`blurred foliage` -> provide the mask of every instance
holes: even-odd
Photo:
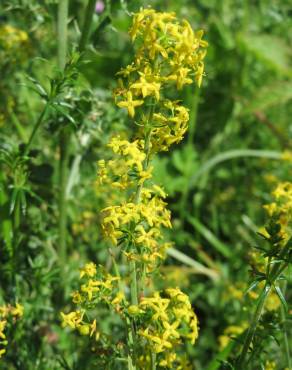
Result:
[[[187,18],[195,28],[203,28],[210,46],[206,60],[206,76],[200,90],[191,86],[183,97],[190,110],[190,129],[182,145],[154,160],[155,180],[165,188],[172,213],[173,227],[168,236],[175,244],[157,280],[158,286],[179,286],[189,294],[200,321],[200,338],[195,346],[186,349],[196,369],[212,370],[229,368],[226,362],[237,342],[229,338],[243,332],[250,316],[253,297],[243,294],[249,286],[253,247],[259,243],[258,229],[264,224],[265,214],[262,205],[271,202],[270,194],[277,183],[291,179],[292,115],[291,45],[292,7],[290,1],[210,0],[104,1],[105,10],[94,15],[90,44],[83,56],[83,63],[78,64],[73,86],[66,86],[57,109],[51,107],[44,119],[44,124],[24,160],[20,162],[18,153],[22,153],[47,99],[44,94],[62,77],[56,68],[56,24],[57,0],[2,0],[0,7],[0,244],[1,301],[20,302],[25,310],[22,322],[11,336],[7,354],[1,361],[1,369],[51,370],[56,369],[93,369],[86,341],[61,329],[58,312],[70,302],[69,292],[77,285],[77,272],[84,261],[93,260],[108,267],[111,263],[108,256],[106,243],[101,239],[99,212],[106,202],[105,195],[96,192],[96,162],[106,154],[106,144],[113,133],[130,134],[126,114],[115,108],[111,95],[115,82],[115,73],[130,60],[132,52],[127,32],[130,22],[129,14],[148,4],[159,10],[176,12],[178,16]],[[58,169],[57,131],[66,123],[72,132],[69,177],[67,189],[69,224],[67,266],[58,265],[58,231],[57,227]],[[282,329],[278,305],[277,301],[266,313],[259,333],[265,340],[262,350],[254,360],[253,369],[267,368],[267,359],[275,362],[276,369],[288,368],[280,338]],[[70,1],[69,39],[71,60],[77,47],[86,0]],[[65,303],[59,296],[59,284],[65,285]],[[103,316],[103,326],[110,327],[112,318]],[[59,269],[65,270],[66,281],[60,282]],[[286,300],[291,302],[291,292],[287,286]],[[266,332],[266,325],[276,324]]]

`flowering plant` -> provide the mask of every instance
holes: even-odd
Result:
[[[97,268],[91,261],[80,272],[81,279],[85,279],[79,290],[73,293],[73,302],[79,306],[78,310],[66,314],[62,313],[63,325],[76,329],[83,335],[88,335],[96,341],[98,347],[112,347],[117,358],[126,360],[130,369],[141,369],[170,368],[183,369],[190,368],[180,349],[184,341],[194,344],[198,335],[198,321],[188,297],[177,288],[169,288],[162,292],[156,291],[151,293],[145,285],[165,257],[165,251],[171,244],[164,238],[163,229],[171,227],[170,214],[165,201],[166,195],[162,188],[153,182],[151,160],[158,151],[167,151],[172,144],[180,142],[186,132],[189,118],[188,111],[179,101],[173,100],[173,96],[186,85],[195,82],[200,86],[202,81],[207,43],[202,39],[203,31],[194,32],[186,20],[179,22],[174,13],[160,13],[148,7],[135,14],[130,32],[131,39],[137,47],[133,63],[118,72],[119,79],[117,88],[114,92],[115,101],[118,107],[126,109],[129,116],[138,128],[132,140],[118,136],[113,136],[108,145],[113,152],[111,160],[102,159],[98,163],[98,187],[101,191],[106,187],[108,194],[122,193],[120,197],[109,196],[107,207],[101,210],[103,235],[117,248],[128,262],[128,269],[122,273],[114,261],[115,275],[111,275],[101,267]],[[118,315],[126,331],[127,345],[116,343],[109,343],[105,335],[99,331],[94,313],[97,305],[105,306]]]

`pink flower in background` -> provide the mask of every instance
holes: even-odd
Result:
[[[100,14],[101,13],[102,13],[105,7],[105,5],[103,1],[99,0],[96,2],[95,9],[96,13]]]

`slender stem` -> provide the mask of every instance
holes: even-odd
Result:
[[[128,366],[128,370],[136,370],[136,368],[132,360],[134,356],[133,357],[134,339],[134,331],[133,326],[129,317],[127,315],[125,319],[126,321],[128,337],[128,342],[129,350],[127,358]],[[109,251],[115,273],[118,278],[119,278],[118,283],[119,288],[120,292],[124,291],[124,287],[123,286],[120,278],[120,274],[118,266],[115,260],[114,254],[112,250],[110,249]]]
[[[152,352],[151,355],[151,370],[156,370],[156,353]]]
[[[58,39],[58,65],[61,70],[64,70],[66,62],[67,46],[67,32],[68,14],[68,10],[69,0],[59,0],[58,9],[57,35]]]
[[[26,132],[23,128],[17,116],[14,112],[12,108],[8,109],[8,110],[11,120],[15,127],[20,137],[23,142],[27,142],[28,138]]]
[[[130,262],[131,281],[130,286],[131,298],[131,302],[134,306],[138,304],[138,290],[139,292],[137,281],[137,276],[136,263],[134,260]],[[144,151],[146,155],[145,159],[143,163],[143,168],[144,172],[148,168],[150,159],[150,153],[151,133],[151,129],[147,129],[146,131],[145,138],[145,144]],[[138,185],[135,197],[135,203],[137,204],[140,202],[141,192],[143,188],[143,183],[142,183]],[[153,112],[153,108],[151,108],[148,121],[149,122],[152,117]],[[135,337],[135,331],[133,327],[132,330],[131,335]],[[131,368],[130,367],[130,362],[129,364],[129,369],[133,369]],[[131,362],[132,364],[132,360],[131,358]]]
[[[35,136],[39,128],[43,122],[49,107],[49,103],[47,102],[40,115],[37,121],[34,126],[33,130],[29,138],[28,142],[25,147],[24,152],[24,156],[26,156],[29,152],[31,146]]]
[[[15,201],[14,218],[14,223],[13,225],[15,235],[18,229],[19,229],[20,223],[20,199],[18,194],[16,201]]]
[[[69,156],[69,146],[68,133],[63,129],[60,134],[60,151],[59,174],[59,183],[60,181],[59,188],[59,240],[60,262],[63,267],[63,264],[66,260],[66,250],[67,228],[67,198],[66,193],[68,168]]]
[[[264,305],[269,294],[271,289],[271,285],[267,284],[266,284],[259,297],[256,309],[246,335],[243,347],[241,354],[239,358],[238,366],[238,370],[244,370],[244,368],[245,358],[247,354],[254,336],[259,321],[261,316]]]
[[[66,258],[67,214],[66,188],[67,182],[67,171],[69,152],[68,153],[69,145],[69,135],[63,128],[60,133],[59,142],[60,153],[59,170],[59,242],[60,264],[63,268]],[[67,34],[68,12],[69,0],[59,0],[58,9],[57,35],[58,41],[58,68],[63,71],[66,65],[67,45]]]
[[[137,278],[136,265],[135,261],[131,261],[130,263],[131,277],[131,284],[130,288],[131,294],[131,302],[133,305],[137,305],[138,303],[138,295],[137,282]]]
[[[82,32],[79,44],[79,51],[81,51],[81,52],[85,49],[90,33],[91,26],[95,8],[96,0],[88,0],[88,2],[86,10]]]
[[[284,343],[285,353],[287,364],[288,369],[292,369],[291,357],[290,352],[289,340],[288,335],[286,324],[286,313],[284,308],[282,304],[281,307],[281,317],[283,325],[283,331]],[[287,287],[286,280],[284,286],[282,290],[283,291],[283,295],[285,295],[286,289],[286,285]]]
[[[200,90],[195,84],[193,88],[193,86],[190,87],[190,99],[191,101],[189,125],[188,136],[188,145],[193,146],[195,131],[196,131],[197,119],[199,102]]]
[[[269,265],[266,271],[270,273],[267,276],[267,280],[264,288],[259,296],[257,306],[248,330],[245,339],[242,351],[239,358],[237,366],[237,370],[245,370],[245,359],[253,339],[259,321],[263,311],[264,305],[273,285],[274,285],[278,278],[287,267],[289,264],[284,260],[291,246],[291,238],[283,248],[277,258],[285,261],[284,263],[279,263],[274,265],[271,270]]]
[[[191,151],[193,151],[195,131],[196,131],[199,102],[199,98],[200,90],[196,85],[189,87],[188,100],[189,100],[190,110],[189,125],[187,141],[187,148]],[[179,206],[180,220],[182,223],[182,228],[183,228],[185,220],[186,213],[187,201],[189,194],[189,183],[188,178],[183,188]],[[192,167],[191,163],[187,163],[193,159],[190,158],[188,162],[186,163],[186,167],[189,171]],[[187,173],[187,177],[190,177],[192,173]]]

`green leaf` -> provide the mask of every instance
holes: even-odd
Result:
[[[226,245],[217,238],[211,231],[195,218],[190,216],[189,215],[188,220],[201,235],[222,255],[227,258],[229,258],[232,256],[232,252],[230,247]]]
[[[285,75],[291,75],[290,61],[291,55],[291,48],[284,42],[282,38],[269,34],[260,34],[251,33],[247,34],[238,34],[238,40],[240,44],[244,49],[246,51],[252,54],[260,61],[270,68]]]
[[[283,82],[279,82],[267,85],[257,90],[254,96],[249,100],[247,105],[243,108],[240,114],[248,114],[253,113],[259,111],[264,111],[271,107],[282,105],[292,100],[292,82],[290,81]]]
[[[243,149],[230,150],[219,154],[208,160],[204,163],[201,166],[190,179],[190,187],[194,186],[201,177],[207,173],[214,167],[219,164],[227,160],[230,160],[235,158],[246,157],[264,158],[268,158],[276,160],[280,160],[282,158],[282,154],[280,152],[265,150]]]
[[[218,280],[219,276],[217,271],[213,270],[210,269],[206,267],[192,258],[174,248],[168,248],[167,250],[167,254],[172,257],[185,264],[195,269],[197,273],[200,273],[209,276],[210,278],[214,280]]]
[[[265,279],[265,277],[263,276],[259,276],[261,277],[257,277],[255,281],[253,281],[253,282],[246,291],[245,294],[245,295],[249,292],[255,289],[259,283]]]
[[[285,312],[288,312],[288,306],[285,298],[279,286],[275,285],[274,286],[274,287],[279,298],[285,310]]]

